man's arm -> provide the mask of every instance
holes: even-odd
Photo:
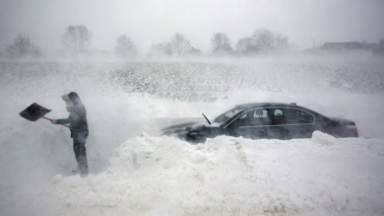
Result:
[[[69,118],[65,118],[67,119],[59,119],[55,120],[57,124],[69,124],[70,123]]]

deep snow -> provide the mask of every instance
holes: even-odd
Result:
[[[249,60],[166,62],[0,62],[0,121],[0,215],[384,215],[384,175],[382,171],[384,164],[384,112],[383,87],[384,65],[379,59],[363,57],[275,59]],[[235,104],[258,101],[294,102],[329,116],[343,117],[356,121],[362,138],[337,139],[316,131],[312,139],[287,140],[252,140],[222,136],[209,140],[203,145],[191,145],[171,137],[159,137],[157,132],[162,127],[171,123],[170,117],[200,117],[202,112],[211,119]],[[68,115],[60,96],[73,90],[78,92],[87,108],[91,134],[87,142],[87,150],[91,175],[85,178],[70,175],[71,170],[76,167],[68,130],[44,120],[29,122],[18,116],[19,112],[31,103],[36,102],[53,110],[46,116],[59,119]]]

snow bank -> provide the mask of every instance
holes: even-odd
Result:
[[[152,137],[145,134],[132,138],[116,149],[110,160],[110,167],[104,172],[97,175],[91,175],[83,179],[78,176],[65,177],[58,175],[53,178],[49,187],[43,196],[52,199],[52,205],[58,208],[51,212],[57,215],[233,215],[380,215],[384,212],[382,202],[384,198],[384,175],[382,171],[384,164],[384,140],[356,138],[337,139],[321,132],[315,132],[313,138],[287,141],[275,140],[252,140],[222,136],[209,140],[203,145],[191,145],[171,137]]]

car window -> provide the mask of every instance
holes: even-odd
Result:
[[[283,109],[278,108],[274,110],[273,120],[273,124],[275,125],[286,124],[296,124],[313,123],[314,121],[314,116],[309,113],[300,110],[294,109],[285,108]]]
[[[274,116],[282,116],[283,112],[283,111],[279,109],[275,109],[274,112]]]
[[[245,113],[238,118],[240,119],[246,119],[246,118],[248,114],[249,113]]]
[[[305,112],[299,112],[301,113],[299,122],[302,123],[312,123],[314,122],[314,118],[313,115],[310,114]]]
[[[236,107],[237,108],[234,108],[222,114],[216,118],[215,118],[214,122],[220,123],[224,122],[235,115],[243,110],[244,109],[240,108]]]
[[[254,113],[253,118],[258,118],[258,119],[262,118],[266,118],[268,117],[267,112],[268,114],[267,110],[263,109],[257,109],[259,110],[255,110]]]
[[[233,122],[231,123],[231,127],[250,126],[257,126],[270,124],[270,123],[268,115],[268,111],[265,109],[259,109],[255,110],[252,110],[247,112],[243,114]]]
[[[249,116],[249,112],[247,112],[243,114],[239,117],[233,122],[231,123],[231,127],[235,127],[236,128],[238,127],[247,125],[247,116]]]
[[[251,120],[250,125],[252,126],[269,125],[270,123],[270,118],[268,114],[268,110],[266,109],[256,109],[258,110],[254,110],[253,117]]]

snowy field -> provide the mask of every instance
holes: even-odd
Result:
[[[41,216],[62,215],[357,215],[384,215],[384,60],[368,55],[353,56],[324,56],[277,58],[169,61],[164,60],[127,62],[109,61],[46,61],[0,62],[0,190],[0,215],[37,215]],[[236,104],[267,101],[289,103],[294,102],[328,116],[348,118],[355,121],[361,137],[338,139],[316,131],[311,139],[287,140],[252,140],[222,136],[210,139],[205,144],[191,145],[171,137],[158,137],[158,130],[179,118],[201,118],[202,112],[212,119]],[[68,129],[43,120],[30,122],[20,117],[19,112],[34,102],[51,109],[46,117],[61,118],[68,116],[61,94],[77,91],[87,108],[90,133],[86,146],[91,174],[85,178],[70,174],[76,165]]]

